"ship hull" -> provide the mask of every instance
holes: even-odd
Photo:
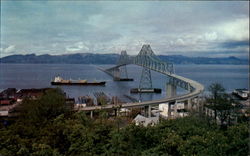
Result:
[[[132,88],[130,91],[130,93],[161,93],[161,89],[158,88],[146,89]]]
[[[77,82],[51,82],[51,85],[78,85],[89,86],[87,85],[91,86],[95,86],[104,85],[107,83],[104,81],[100,82],[83,82],[85,83]]]

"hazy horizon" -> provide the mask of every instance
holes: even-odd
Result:
[[[54,54],[38,54],[34,53],[20,54],[13,54],[1,57],[0,55],[0,58],[2,58],[15,55],[33,55],[40,56],[44,55],[57,56],[67,55],[82,54],[92,54],[96,55],[100,54],[109,55],[119,55],[119,53],[94,53],[88,52],[80,53],[82,52],[78,52],[74,53],[70,53]],[[180,54],[159,54],[156,56],[181,56],[193,58],[197,57],[212,58],[223,58],[236,57],[236,58],[249,60],[248,56],[247,58],[243,56],[232,56],[234,55],[222,56],[217,57],[209,56],[191,56]],[[131,56],[135,56],[137,55],[133,55],[127,54]]]

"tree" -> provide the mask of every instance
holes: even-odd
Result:
[[[90,155],[136,155],[140,156],[159,155],[209,155],[213,156],[222,155],[248,155],[249,131],[249,122],[243,122],[230,126],[226,129],[220,129],[216,123],[208,124],[204,119],[195,115],[173,120],[162,120],[155,126],[144,127],[133,124],[129,124],[125,126],[116,126],[119,121],[109,120],[111,118],[91,119],[83,112],[76,112],[68,115],[64,113],[63,101],[61,101],[61,94],[54,90],[46,95],[50,102],[50,96],[56,97],[57,101],[46,103],[42,100],[44,97],[37,100],[39,103],[32,101],[25,110],[28,113],[32,114],[31,119],[19,120],[6,127],[0,128],[0,155],[8,156],[17,155],[52,155],[56,156],[63,155],[67,156]],[[226,116],[230,113],[233,101],[225,95],[219,93],[217,98],[215,108],[218,112],[218,117],[222,120],[227,120]],[[51,107],[48,112],[37,110],[37,108],[45,109],[31,104],[38,104],[45,106],[52,107],[49,105],[59,106],[59,111],[54,111]],[[36,110],[33,115],[31,110]],[[43,120],[37,120],[40,116]],[[47,119],[47,123],[42,121]],[[34,124],[36,120],[38,124]]]
[[[231,126],[227,129],[226,134],[228,139],[228,143],[230,147],[230,148],[228,151],[227,155],[236,155],[238,156],[249,155],[249,145],[250,141],[249,134],[249,122],[244,122],[246,123],[242,123]]]
[[[226,126],[230,123],[230,118],[232,113],[237,110],[236,108],[238,107],[238,103],[233,100],[229,95],[225,93],[225,89],[224,88],[221,84],[215,83],[213,84],[211,84],[208,89],[211,93],[211,97],[207,99],[207,107],[213,110],[214,112],[214,116],[215,122],[217,121],[217,117],[218,117],[220,121],[221,127]]]
[[[21,117],[27,121],[33,122],[35,124],[39,124],[44,123],[49,120],[54,118],[61,114],[66,113],[69,111],[66,106],[65,98],[63,92],[59,89],[50,89],[46,91],[45,94],[38,99],[36,100],[25,99],[21,105],[20,104],[21,110]]]
[[[217,112],[216,105],[218,104],[217,99],[221,97],[221,95],[225,94],[225,89],[221,84],[217,83],[215,83],[211,84],[208,88],[208,90],[209,90],[211,94],[211,98],[209,99],[208,100],[209,104],[210,102],[210,108],[214,110],[214,118],[216,122],[217,118]]]
[[[220,124],[222,125],[225,124],[226,121],[229,117],[230,119],[231,112],[233,109],[232,100],[228,96],[227,94],[223,96],[218,98],[216,101],[217,103],[215,107],[215,109],[218,113],[218,116],[220,120]]]
[[[225,93],[225,89],[221,84],[217,83],[214,83],[212,84],[208,87],[209,92],[210,91],[212,95],[213,100],[214,99],[217,99],[218,98]]]

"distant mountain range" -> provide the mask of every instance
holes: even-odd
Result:
[[[75,53],[77,54],[57,55],[37,55],[33,54],[23,55],[13,55],[0,58],[0,62],[3,63],[22,63],[43,64],[115,64],[120,56],[117,54],[102,54],[80,53]],[[179,55],[158,55],[159,58],[164,61],[168,61],[173,63],[176,64],[248,64],[250,60],[246,59],[241,59],[233,56],[229,57],[218,58],[198,57],[190,57]]]

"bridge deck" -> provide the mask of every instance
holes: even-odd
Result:
[[[164,74],[181,80],[186,82],[190,84],[194,89],[192,92],[185,94],[172,97],[168,98],[165,98],[157,100],[141,102],[130,103],[126,103],[119,105],[115,105],[97,106],[85,107],[76,109],[76,110],[83,111],[91,111],[105,109],[125,108],[139,107],[153,105],[157,105],[163,103],[171,102],[176,101],[182,101],[187,100],[187,99],[196,97],[204,90],[204,86],[197,82],[187,78],[174,74],[169,75],[168,73],[162,73]]]

